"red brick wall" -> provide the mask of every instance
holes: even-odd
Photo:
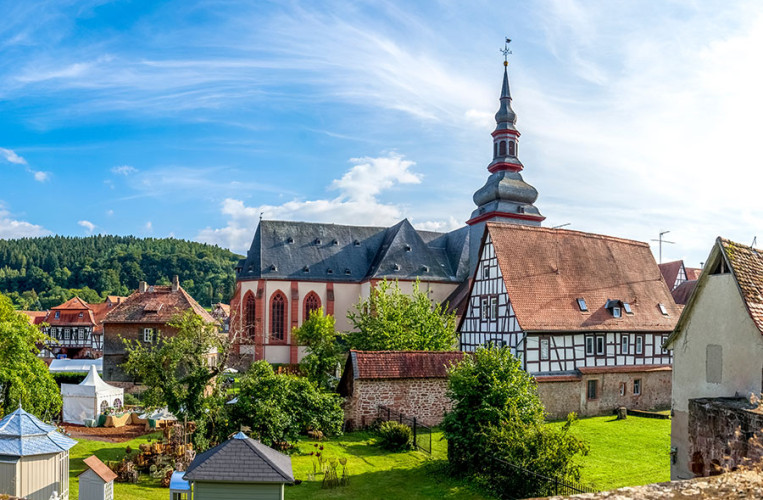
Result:
[[[352,428],[362,428],[372,423],[377,417],[377,405],[388,406],[411,417],[417,417],[422,424],[429,425],[436,425],[440,423],[445,413],[452,408],[451,401],[446,397],[447,379],[432,379],[391,379],[369,380],[354,380],[353,394],[345,400],[345,420],[351,422]]]

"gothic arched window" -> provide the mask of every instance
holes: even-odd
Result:
[[[509,141],[509,155],[511,156],[515,156],[516,154],[515,141]]]
[[[286,337],[285,333],[286,323],[286,299],[282,292],[278,291],[271,297],[271,325],[270,338],[272,343],[280,343],[284,342]]]
[[[311,292],[304,298],[304,320],[307,320],[311,312],[317,310],[321,307],[320,299],[315,292]]]
[[[499,156],[505,156],[506,154],[506,141],[502,141],[500,142],[499,151]]]
[[[250,338],[254,338],[255,332],[255,299],[252,293],[248,292],[245,298],[244,313],[244,327],[245,337]]]

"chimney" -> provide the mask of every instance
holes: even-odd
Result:
[[[172,292],[177,292],[179,289],[179,279],[178,275],[174,275],[172,281]]]
[[[141,281],[140,280],[138,289],[139,293],[145,293],[147,290],[147,284],[145,281]]]

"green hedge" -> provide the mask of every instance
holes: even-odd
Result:
[[[61,384],[79,384],[84,380],[88,373],[70,372],[55,372],[51,374],[53,378],[60,388]]]

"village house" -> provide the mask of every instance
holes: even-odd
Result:
[[[473,272],[482,235],[487,221],[500,221],[517,224],[540,225],[544,218],[534,205],[538,192],[523,180],[521,173],[524,167],[518,157],[519,133],[515,126],[517,118],[512,108],[507,69],[505,65],[499,109],[495,116],[496,128],[492,134],[492,160],[487,167],[489,174],[488,181],[474,195],[473,200],[477,206],[465,226],[446,233],[418,230],[406,219],[389,228],[262,220],[257,227],[250,250],[236,267],[236,291],[231,302],[231,319],[230,336],[234,339],[233,354],[244,365],[259,359],[280,363],[297,363],[305,353],[291,336],[292,328],[300,326],[311,310],[319,308],[335,317],[338,331],[352,328],[345,316],[360,300],[369,297],[371,288],[381,280],[397,280],[404,291],[409,291],[417,279],[435,302],[452,302],[466,297],[461,286]]]
[[[550,415],[561,418],[573,411],[581,415],[593,415],[611,411],[618,406],[640,409],[669,407],[672,353],[660,347],[672,331],[680,313],[646,243],[583,232],[495,223],[488,223],[465,312],[459,326],[460,347],[466,353],[488,344],[508,347],[521,359],[523,368],[537,378],[540,395]]]
[[[445,396],[448,382],[448,368],[462,360],[465,355],[461,352],[403,351],[361,351],[351,350],[341,379],[336,390],[346,398],[344,403],[345,421],[352,428],[359,429],[371,424],[379,415],[379,407],[384,406],[407,415],[417,417],[420,424],[432,426],[439,424],[447,411],[452,407],[451,401]]]
[[[145,282],[140,282],[138,290],[122,301],[120,305],[109,312],[103,321],[104,331],[103,350],[104,348],[103,375],[104,380],[128,387],[134,382],[123,370],[120,365],[126,361],[127,356],[122,339],[136,340],[146,345],[155,344],[158,331],[167,336],[175,335],[178,331],[167,324],[187,311],[192,311],[207,323],[216,324],[214,318],[189,295],[179,284],[178,276],[174,276],[171,286],[150,286]],[[210,353],[210,364],[216,361],[216,353]]]
[[[731,442],[735,441],[746,450],[746,441],[763,421],[758,406],[746,400],[750,394],[760,394],[763,389],[763,297],[760,292],[763,288],[763,255],[754,248],[717,238],[694,291],[666,345],[674,353],[671,440],[672,452],[671,479],[685,479],[709,474],[712,466],[738,448]],[[741,427],[742,434],[735,437],[737,427]]]
[[[672,291],[679,287],[683,282],[695,280],[700,276],[701,268],[687,268],[682,260],[678,260],[665,263],[660,263],[659,267],[662,274],[668,287]]]

